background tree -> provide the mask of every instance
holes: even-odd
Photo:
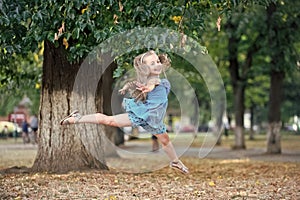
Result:
[[[259,42],[263,36],[260,32],[259,28],[262,26],[258,16],[261,16],[261,12],[264,7],[258,6],[250,6],[246,7],[242,4],[240,4],[235,7],[226,22],[225,28],[228,35],[228,52],[229,70],[230,74],[233,93],[235,127],[234,131],[235,133],[235,141],[234,148],[238,149],[245,148],[244,129],[245,98],[245,93],[250,70],[253,65],[253,58],[255,54],[259,51],[261,47]]]
[[[223,116],[219,116],[219,124],[223,125],[224,117],[233,118],[231,117],[234,112],[233,96],[232,87],[230,83],[230,76],[228,68],[228,58],[227,45],[228,45],[226,32],[224,30],[224,21],[222,21],[220,30],[219,32],[216,26],[216,20],[213,19],[219,18],[218,17],[220,13],[216,12],[211,15],[214,17],[209,18],[206,22],[206,30],[203,34],[201,38],[203,41],[214,61],[218,67],[223,80],[226,93],[226,103],[227,107]],[[220,134],[216,144],[221,146],[222,142],[222,135]],[[207,95],[201,97],[206,101]],[[209,112],[209,104],[205,107]],[[224,126],[224,132],[228,133],[227,131]],[[222,6],[216,6],[220,8]]]
[[[282,123],[281,120],[281,114],[280,110],[282,101],[284,77],[285,77],[287,73],[295,69],[297,65],[297,58],[299,61],[299,53],[297,56],[297,51],[295,48],[296,41],[300,40],[298,37],[300,29],[299,27],[300,12],[296,8],[299,3],[295,5],[289,1],[279,1],[273,2],[267,7],[266,15],[268,36],[266,45],[273,50],[268,52],[270,59],[269,67],[270,67],[271,84],[269,100],[270,101],[269,106],[268,121],[269,123],[267,141],[267,153],[281,153],[280,132]]]
[[[296,40],[293,34],[289,34],[293,31],[298,32],[298,23],[299,11],[293,10],[289,1],[252,1],[247,2],[227,1],[226,3],[231,12],[226,12],[229,16],[226,23],[226,27],[229,39],[228,45],[229,67],[234,95],[235,115],[236,124],[235,135],[235,148],[245,148],[243,128],[244,124],[243,119],[245,107],[245,91],[248,77],[250,79],[249,73],[254,60],[260,59],[257,53],[267,56],[265,60],[265,64],[271,66],[271,87],[269,101],[270,101],[269,114],[269,124],[274,124],[269,126],[268,137],[268,152],[278,152],[280,141],[279,137],[280,123],[273,123],[281,118],[279,113],[280,107],[282,82],[285,72],[292,68],[288,65],[295,65],[296,52],[293,43]],[[268,72],[268,70],[261,70],[261,72]],[[288,51],[283,51],[284,48]]]

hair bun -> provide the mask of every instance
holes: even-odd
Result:
[[[159,54],[158,56],[160,61],[163,66],[164,64],[164,70],[168,69],[171,65],[171,61],[169,57],[168,58],[167,54]]]

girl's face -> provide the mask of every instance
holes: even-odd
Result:
[[[159,59],[159,58],[156,54],[152,54],[150,55],[145,57],[144,59],[144,63],[148,66],[149,66],[150,72],[149,76],[157,76],[161,74],[163,67]]]

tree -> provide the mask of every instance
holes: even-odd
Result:
[[[243,5],[239,5],[230,16],[227,21],[225,26],[228,37],[228,51],[229,69],[233,91],[234,99],[233,97],[235,116],[235,121],[236,123],[234,131],[235,133],[235,140],[234,149],[241,149],[246,148],[245,144],[244,133],[244,123],[245,101],[245,92],[247,85],[247,81],[249,78],[249,74],[250,70],[253,65],[253,58],[255,54],[259,51],[261,47],[259,42],[263,36],[258,30],[260,21],[258,16],[260,16],[262,10],[261,6],[244,7]],[[249,19],[253,19],[250,24]]]
[[[291,70],[296,65],[297,53],[294,44],[297,39],[292,32],[299,32],[299,11],[295,9],[295,5],[291,5],[288,1],[252,1],[244,4],[240,4],[235,1],[228,1],[227,4],[230,10],[231,7],[240,9],[242,15],[237,14],[236,9],[232,9],[233,12],[229,12],[229,19],[226,25],[229,37],[228,50],[229,54],[230,70],[232,81],[234,95],[235,113],[237,128],[235,131],[235,148],[245,148],[243,129],[243,117],[245,106],[244,96],[251,65],[252,65],[254,53],[260,51],[260,54],[266,57],[265,61],[266,65],[270,66],[270,74],[271,85],[269,101],[269,110],[268,119],[269,123],[267,152],[281,153],[280,142],[280,129],[281,125],[280,118],[280,112],[282,93],[282,85],[285,74]],[[253,16],[248,12],[253,3],[263,5],[264,9],[262,9]],[[243,56],[240,52],[242,50],[240,45],[244,43],[245,38],[253,38]],[[250,36],[244,34],[246,30],[245,23],[251,28]],[[251,26],[252,22],[256,21],[255,25]],[[264,73],[269,70],[259,70]]]
[[[283,1],[269,1],[251,2],[244,4],[238,3],[234,1],[234,8],[230,13],[225,27],[228,31],[228,43],[229,61],[230,65],[229,69],[231,76],[233,91],[234,95],[235,113],[236,126],[235,133],[235,148],[245,148],[243,128],[244,124],[243,120],[245,107],[245,94],[247,79],[250,78],[249,73],[253,64],[254,56],[258,51],[263,52],[277,52],[270,49],[270,45],[266,45],[266,41],[273,43],[275,38],[269,39],[275,35],[273,33],[279,32],[277,30],[270,33],[269,29],[266,30],[267,25],[269,28],[268,22],[264,24],[262,19],[268,19],[270,18],[264,15],[265,10],[267,10],[275,3],[283,5],[288,4]],[[273,100],[277,101],[279,94],[273,93],[275,91],[280,91],[278,86],[273,92],[271,88],[271,95]],[[270,109],[271,112],[280,109],[280,104],[276,103]],[[266,7],[265,8],[261,6],[253,6],[253,2]],[[280,83],[280,77],[277,81],[273,81],[273,83]],[[274,57],[278,59],[283,57],[278,55]],[[227,5],[230,6],[232,2],[230,0]],[[294,18],[298,18],[294,16],[290,18]],[[273,78],[276,77],[273,73]]]
[[[26,55],[29,51],[35,51],[40,43],[44,42],[44,57],[40,107],[39,150],[33,167],[34,171],[51,171],[60,172],[85,168],[107,169],[104,157],[104,142],[103,137],[104,127],[100,126],[85,125],[80,127],[75,126],[66,128],[59,126],[59,120],[74,108],[71,103],[77,104],[79,110],[92,111],[87,105],[94,105],[97,100],[97,111],[105,112],[104,108],[105,100],[107,90],[112,88],[105,85],[112,82],[112,70],[117,65],[112,64],[107,75],[99,81],[97,89],[97,97],[87,92],[83,101],[72,99],[72,87],[75,81],[76,75],[87,54],[92,51],[94,47],[117,33],[139,26],[163,26],[172,28],[197,38],[198,34],[195,30],[201,28],[203,24],[202,12],[209,9],[200,7],[200,3],[194,2],[169,1],[165,2],[153,1],[148,2],[130,1],[121,2],[111,1],[62,1],[58,2],[54,0],[44,1],[36,1],[21,0],[17,1],[4,1],[0,4],[1,16],[0,20],[1,28],[1,63],[5,66],[5,60],[16,54]],[[99,67],[98,72],[102,73],[104,68]],[[106,52],[105,55],[111,52]]]
[[[278,1],[277,3],[273,2],[268,6],[266,11],[267,21],[267,30],[269,34],[267,36],[267,44],[272,51],[269,50],[268,54],[270,57],[270,62],[269,64],[270,68],[271,84],[269,100],[270,102],[269,106],[268,121],[269,123],[267,141],[267,153],[281,153],[280,131],[282,123],[281,120],[281,114],[280,110],[282,101],[284,76],[289,72],[296,68],[298,56],[295,47],[295,41],[299,41],[298,37],[300,28],[299,23],[300,13],[296,7],[298,6],[288,1]]]

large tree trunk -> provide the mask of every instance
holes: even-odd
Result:
[[[77,101],[78,109],[84,109],[87,104],[95,101],[94,94],[87,94],[87,96],[77,100],[72,100],[71,96],[76,75],[80,67],[80,64],[70,64],[67,60],[64,48],[61,46],[57,48],[49,41],[45,41],[43,72],[42,91],[40,106],[40,112],[39,116],[40,120],[39,129],[39,143],[37,155],[32,170],[36,171],[64,172],[88,168],[107,169],[104,157],[103,140],[104,130],[102,126],[71,125],[65,126],[60,126],[59,121],[65,116],[75,109],[72,105],[71,101]],[[73,102],[75,106],[77,104]]]
[[[103,97],[103,110],[102,112],[102,107],[98,106],[97,110],[103,113],[109,115],[118,114],[120,113],[112,113],[112,106],[117,107],[119,107],[115,110],[121,110],[121,103],[122,103],[120,98],[116,100],[112,101],[112,94],[113,92],[117,92],[117,90],[113,91],[113,83],[114,81],[112,77],[113,77],[113,72],[116,68],[117,67],[116,63],[113,62],[104,72],[99,83],[98,88],[99,92],[96,94],[101,95],[96,99],[101,99],[102,95]],[[105,126],[105,131],[106,137],[108,137],[111,142],[116,145],[124,144],[124,132],[122,131],[118,128],[107,126]],[[101,103],[97,103],[97,105],[101,105]],[[117,94],[113,96],[117,97]],[[105,88],[105,89],[102,90],[102,88]],[[101,86],[102,83],[102,87]]]
[[[281,153],[281,140],[280,131],[282,123],[281,122],[281,114],[280,110],[283,90],[283,86],[284,72],[278,71],[274,71],[274,69],[271,73],[271,80],[270,97],[269,95],[270,102],[268,118],[269,123],[267,137],[267,153]]]
[[[255,39],[252,44],[248,47],[245,61],[241,66],[238,60],[238,46],[241,38],[240,34],[235,31],[239,28],[237,23],[230,20],[227,25],[229,32],[229,40],[228,44],[229,60],[230,65],[229,67],[230,73],[234,94],[235,114],[236,126],[234,131],[235,133],[235,142],[234,149],[246,149],[245,143],[244,128],[244,115],[245,107],[244,103],[245,94],[245,90],[248,77],[249,71],[252,65],[254,55],[261,47],[259,43],[260,39],[265,36],[263,34],[259,34]]]

